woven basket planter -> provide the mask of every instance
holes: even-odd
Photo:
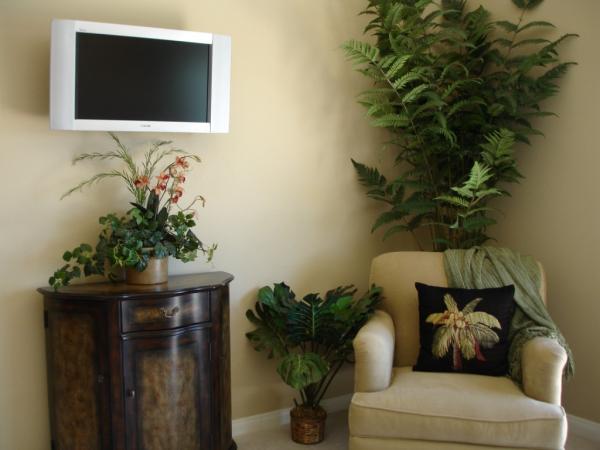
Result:
[[[327,413],[321,407],[313,408],[300,406],[294,408],[290,411],[291,421],[291,433],[293,441],[302,444],[317,444],[324,440],[325,428]]]

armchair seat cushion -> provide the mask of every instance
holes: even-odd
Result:
[[[411,367],[394,368],[390,387],[382,391],[366,393],[354,393],[350,408],[350,436],[363,438],[402,439],[462,443],[468,444],[555,450],[563,449],[567,434],[567,424],[565,412],[561,406],[535,400],[527,396],[509,378],[467,374],[413,372]]]

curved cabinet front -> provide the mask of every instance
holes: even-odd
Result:
[[[125,375],[125,406],[127,425],[127,449],[162,450],[182,449],[199,450],[211,448],[211,429],[210,368],[209,363],[210,329],[203,328],[157,336],[129,339],[125,341],[123,347]]]
[[[231,436],[229,337],[229,305],[228,284],[234,277],[222,272],[173,277],[163,285],[143,286],[103,283],[79,285],[58,290],[40,289],[44,299],[52,450],[232,450],[236,448]]]

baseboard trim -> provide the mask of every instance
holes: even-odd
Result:
[[[232,433],[234,437],[247,433],[264,431],[273,429],[286,424],[290,423],[289,408],[264,413],[245,417],[233,420],[232,425]],[[332,413],[347,410],[350,404],[352,394],[348,394],[341,396],[325,399],[321,402],[322,406],[328,413]]]
[[[233,420],[232,427],[232,433],[234,437],[248,433],[270,430],[290,423],[289,408],[282,409],[245,417]],[[590,441],[600,443],[600,423],[568,414],[569,432],[577,436]],[[350,404],[352,394],[348,394],[323,400],[322,406],[328,413],[332,413],[347,410]]]
[[[600,423],[596,422],[569,414],[568,417],[569,428],[569,432],[577,436],[590,441],[600,443]]]

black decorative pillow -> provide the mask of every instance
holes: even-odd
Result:
[[[420,333],[420,350],[417,363],[413,369],[417,371],[440,372],[458,372],[489,375],[505,375],[508,370],[507,358],[509,345],[508,336],[509,326],[515,309],[514,294],[514,285],[489,289],[466,289],[437,287],[416,283],[419,301]]]

